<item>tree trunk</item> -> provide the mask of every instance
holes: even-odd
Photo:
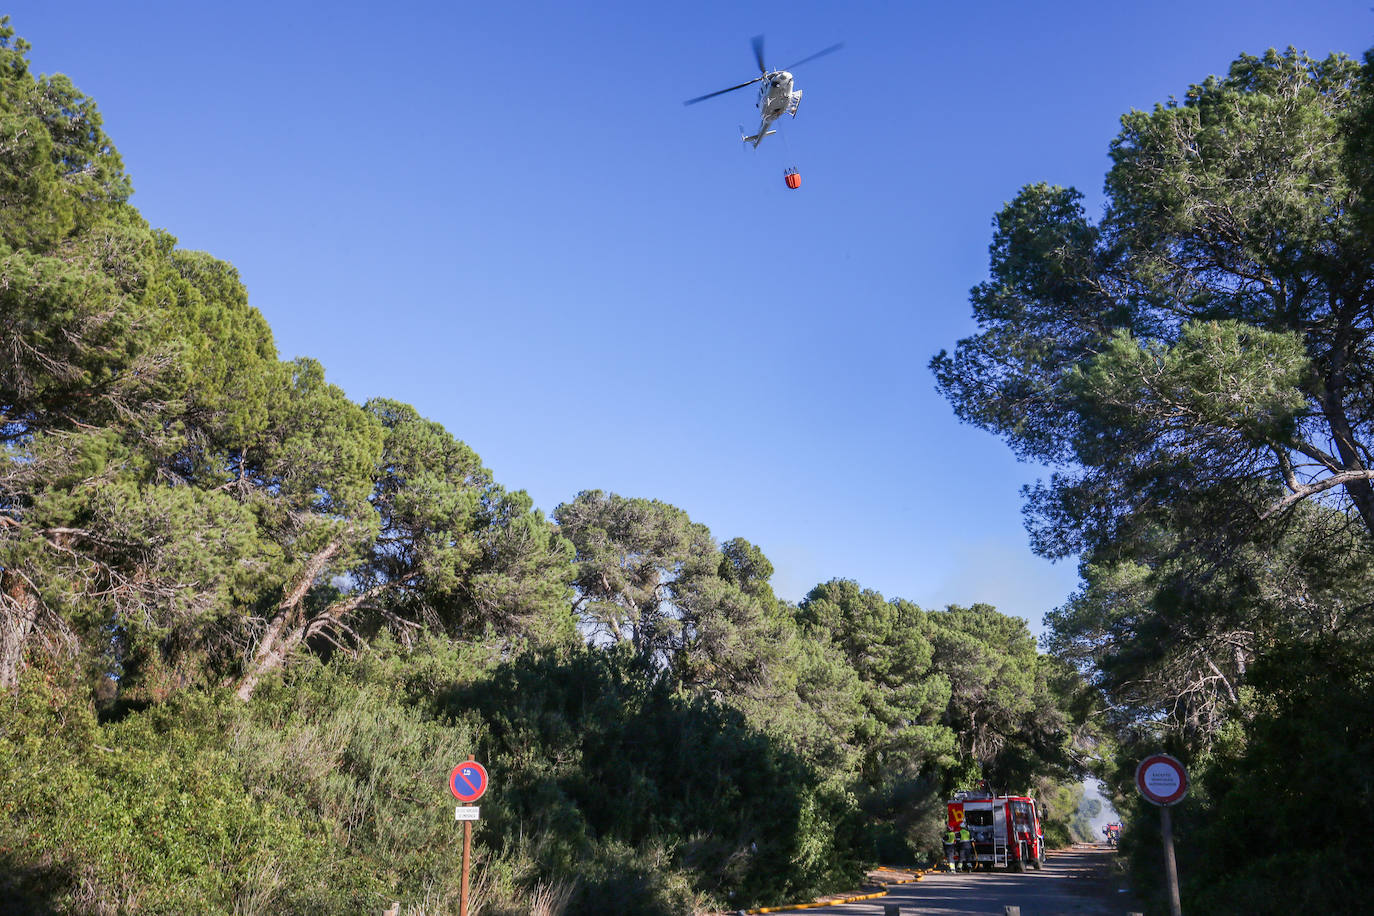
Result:
[[[293,608],[288,609],[280,606],[261,642],[248,671],[244,676],[236,692],[238,699],[247,701],[263,676],[282,667],[291,656],[307,639],[335,623],[340,623],[360,607],[383,593],[405,585],[415,580],[418,574],[412,573],[406,577],[380,585],[335,602],[308,619],[299,613],[299,604],[307,591],[298,588],[288,595],[295,595]]]
[[[1374,537],[1374,487],[1368,479],[1355,479],[1343,484],[1369,534]],[[1354,450],[1347,447],[1343,438],[1338,436],[1337,443],[1345,470],[1354,471],[1362,471],[1367,470]]]
[[[256,648],[236,691],[238,699],[247,701],[264,675],[281,667],[286,658],[299,642],[300,638],[292,638],[298,630],[303,631],[306,624],[296,622],[300,615],[300,606],[311,587],[333,557],[342,547],[342,540],[330,541],[320,552],[310,558],[296,578],[285,586],[283,597]]]
[[[279,614],[270,625],[236,691],[237,698],[242,701],[249,700],[258,683],[263,676],[281,667],[285,659],[288,650],[286,645],[282,644],[281,637],[287,622],[287,616]]]
[[[1359,449],[1343,403],[1344,386],[1340,378],[1346,361],[1343,353],[1338,353],[1332,370],[1324,378],[1325,388],[1322,399],[1323,413],[1330,427],[1343,470],[1350,471],[1362,471],[1366,469],[1360,457]],[[1374,537],[1374,487],[1367,478],[1346,482],[1344,486],[1356,508],[1370,535]]]
[[[25,578],[9,568],[0,571],[0,689],[10,689],[16,686],[28,638],[36,623],[39,611],[39,602]]]

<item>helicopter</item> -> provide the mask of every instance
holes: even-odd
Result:
[[[764,63],[763,46],[763,35],[752,38],[752,45],[761,76],[731,87],[685,101],[683,105],[690,105],[761,82],[757,106],[761,113],[761,122],[759,130],[754,136],[741,136],[742,142],[751,143],[757,148],[764,138],[777,133],[768,127],[785,112],[795,118],[802,95],[802,90],[793,90],[793,76],[790,71],[797,66],[843,48],[843,43],[837,43],[800,60],[783,69],[770,71]]]

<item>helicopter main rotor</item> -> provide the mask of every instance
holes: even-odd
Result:
[[[753,36],[751,43],[761,75],[743,83],[685,101],[683,105],[689,105],[743,88],[768,79],[776,74],[789,71],[797,66],[838,50],[843,47],[843,43],[837,43],[800,60],[780,70],[769,71],[765,64],[763,50],[764,39],[762,35]]]

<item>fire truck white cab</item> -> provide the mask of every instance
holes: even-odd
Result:
[[[1043,830],[1036,801],[1028,796],[999,796],[974,792],[959,792],[947,805],[949,828],[955,831],[967,826],[972,838],[975,863],[989,870],[1000,865],[1022,872],[1028,866],[1038,869],[1043,867],[1045,856]]]

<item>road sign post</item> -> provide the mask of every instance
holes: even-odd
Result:
[[[451,771],[448,781],[450,791],[461,804],[455,810],[455,819],[463,822],[464,832],[460,894],[460,916],[467,916],[468,910],[470,854],[472,823],[480,817],[480,808],[470,806],[483,795],[488,785],[488,774],[484,767],[470,755],[467,761],[458,765]]]
[[[472,821],[463,821],[464,831],[462,862],[462,870],[460,890],[460,916],[467,916],[468,912],[469,886],[469,871]]]
[[[1172,833],[1171,806],[1178,803],[1187,793],[1189,781],[1186,770],[1179,760],[1165,754],[1154,754],[1142,760],[1136,769],[1135,780],[1139,791],[1147,801],[1160,807],[1161,813],[1161,829],[1165,858],[1166,876],[1169,888],[1171,916],[1182,916],[1179,885]]]

